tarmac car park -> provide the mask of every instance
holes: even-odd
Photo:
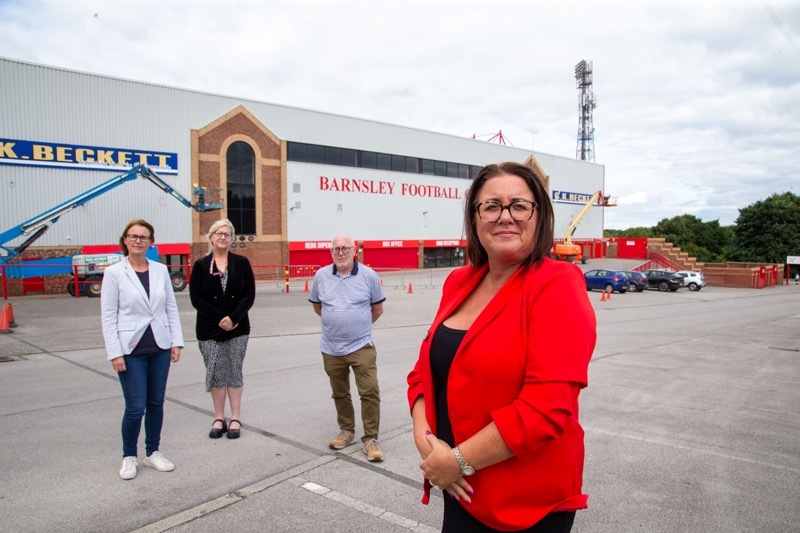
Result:
[[[0,337],[0,355],[12,359],[0,365],[4,392],[4,422],[21,430],[0,432],[0,444],[6,452],[3,467],[2,531],[210,531],[222,528],[306,533],[328,529],[320,517],[332,524],[354,524],[353,530],[398,533],[441,531],[443,491],[432,491],[430,505],[420,505],[422,478],[402,383],[418,358],[419,345],[440,302],[446,269],[429,269],[413,277],[413,294],[408,294],[408,272],[381,277],[393,310],[374,324],[375,343],[391,348],[380,377],[385,390],[381,416],[381,444],[388,453],[385,463],[369,463],[360,446],[330,451],[331,410],[326,376],[319,363],[319,318],[311,310],[301,282],[294,280],[291,293],[275,282],[258,282],[248,349],[254,355],[243,369],[251,389],[242,439],[225,455],[204,436],[214,416],[204,385],[205,370],[195,334],[195,314],[187,290],[175,294],[186,340],[180,363],[170,366],[163,451],[176,458],[176,471],[166,474],[142,467],[135,481],[120,481],[116,448],[123,405],[117,374],[106,360],[100,321],[100,299],[53,295],[12,298],[18,329]],[[793,531],[800,522],[800,470],[800,424],[786,422],[796,414],[800,377],[797,305],[800,288],[793,283],[756,290],[710,286],[701,298],[688,292],[620,297],[601,303],[601,294],[587,293],[596,312],[599,337],[589,368],[590,386],[581,391],[580,412],[588,451],[583,485],[590,498],[588,508],[577,513],[573,531]],[[600,259],[573,268],[630,270],[639,263],[629,260]],[[91,418],[96,434],[90,439],[70,437]],[[138,503],[119,513],[117,503],[134,494]],[[63,457],[80,457],[81,469]]]

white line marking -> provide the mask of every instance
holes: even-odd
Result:
[[[376,517],[414,532],[421,533],[436,533],[440,530],[427,525],[391,512],[379,507],[377,507],[312,482],[304,482],[301,487],[313,493],[317,494],[368,515]]]
[[[238,490],[235,492],[204,503],[138,529],[134,533],[161,533],[178,526],[187,523],[233,504],[302,473],[333,461],[335,457],[327,455],[312,460]]]

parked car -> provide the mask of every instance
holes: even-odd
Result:
[[[643,270],[642,273],[648,278],[648,288],[658,289],[663,292],[671,291],[675,291],[684,286],[683,282],[684,278],[676,273],[670,271],[658,269]]]
[[[688,288],[691,291],[698,291],[707,285],[706,284],[704,276],[701,272],[689,271],[678,271],[676,273],[684,278],[684,286]]]
[[[589,270],[584,274],[586,282],[587,290],[598,289],[606,291],[616,291],[620,293],[624,293],[628,291],[630,283],[627,277],[620,271],[600,269]]]
[[[649,286],[648,279],[643,273],[636,271],[621,271],[628,278],[629,282],[629,292],[642,292]]]

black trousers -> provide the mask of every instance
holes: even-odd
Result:
[[[442,528],[442,533],[489,533],[499,531],[485,525],[467,512],[460,503],[445,492],[444,497],[444,516]],[[529,528],[519,531],[527,533],[569,533],[574,522],[575,512],[551,512]]]

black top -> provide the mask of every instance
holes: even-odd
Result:
[[[221,273],[212,264],[214,255],[210,254],[197,260],[194,264],[190,279],[190,298],[193,306],[197,311],[196,334],[197,340],[211,340],[224,341],[250,333],[250,325],[248,313],[254,302],[255,294],[255,281],[253,271],[248,259],[244,256],[228,252],[227,273]],[[231,331],[225,331],[219,327],[219,322],[228,315],[237,327]],[[226,278],[224,291],[222,280],[224,274]]]
[[[151,327],[148,326],[135,348],[132,351],[130,355],[136,355],[156,353],[162,350],[157,344]],[[134,271],[142,285],[149,299],[149,270],[142,272]]]
[[[441,324],[435,332],[431,343],[430,356],[431,369],[434,385],[437,425],[436,437],[448,443],[451,447],[455,446],[451,423],[449,418],[447,398],[447,386],[450,369],[456,353],[467,330],[456,330]]]

